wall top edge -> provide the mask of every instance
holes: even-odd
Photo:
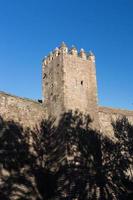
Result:
[[[129,110],[116,108],[110,107],[98,106],[98,112],[102,112],[112,114],[119,114],[125,116],[133,116],[133,110]]]
[[[4,92],[5,91],[0,91],[0,96],[4,96],[11,97],[25,101],[29,101],[30,102],[35,103],[42,106],[43,104],[39,102],[36,100],[31,99],[23,97],[19,97],[19,96],[8,93]]]

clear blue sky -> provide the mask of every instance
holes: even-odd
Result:
[[[41,62],[44,56],[48,54],[52,49],[59,45],[64,40],[70,47],[73,43],[79,49],[83,47],[86,51],[93,50],[96,56],[97,77],[98,85],[99,103],[102,105],[114,107],[121,107],[131,109],[133,109],[133,0],[0,0],[0,82],[0,90],[20,96],[36,99],[41,99]]]

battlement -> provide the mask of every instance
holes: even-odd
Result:
[[[69,49],[66,44],[63,41],[60,46],[55,48],[54,50],[50,52],[48,56],[45,56],[45,57],[42,62],[43,62],[43,66],[46,66],[47,65],[57,57],[59,57],[61,55],[70,55],[75,57],[75,56],[80,58],[81,59],[90,61],[95,62],[95,56],[92,52],[91,50],[89,53],[85,52],[85,51],[82,47],[78,53],[78,51],[76,47],[72,45],[71,49],[70,47]]]

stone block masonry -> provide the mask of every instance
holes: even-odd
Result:
[[[17,97],[17,96],[10,95],[3,92],[0,92],[0,115],[3,119],[8,121],[13,120],[14,122],[18,122],[24,127],[28,127],[33,128],[38,124],[39,126],[40,121],[44,119],[46,119],[47,115],[45,107],[40,103],[29,99]]]
[[[98,108],[99,122],[100,126],[100,130],[103,134],[108,136],[110,137],[114,137],[113,131],[113,127],[112,127],[111,123],[116,121],[117,119],[121,119],[121,118],[126,116],[127,120],[128,118],[129,124],[130,122],[133,126],[133,111],[118,109],[106,107],[103,107],[99,106]]]

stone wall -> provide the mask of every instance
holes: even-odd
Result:
[[[100,106],[98,107],[99,113],[99,119],[100,129],[102,133],[111,137],[115,136],[113,134],[113,128],[111,124],[114,120],[115,123],[116,120],[121,118],[125,116],[127,117],[129,122],[132,124],[133,124],[133,111],[124,110],[120,109],[117,109],[105,107],[100,107]]]
[[[40,103],[29,99],[23,98],[18,97],[1,92],[0,93],[0,115],[3,119],[8,120],[12,120],[16,122],[18,122],[24,127],[30,127],[32,128],[36,126],[36,124],[39,124],[41,120],[47,117],[46,110],[43,104]]]
[[[27,127],[34,127],[38,124],[39,126],[40,121],[43,119],[47,119],[48,116],[46,106],[36,101],[30,100],[31,99],[22,98],[7,94],[3,92],[0,92],[0,115],[3,119],[8,120],[12,120],[16,122],[19,122],[22,126]],[[113,129],[111,123],[111,122],[124,116],[126,116],[131,124],[133,124],[133,111],[124,110],[111,108],[99,106],[98,109],[98,114],[100,127],[100,131],[106,135],[113,137]]]

